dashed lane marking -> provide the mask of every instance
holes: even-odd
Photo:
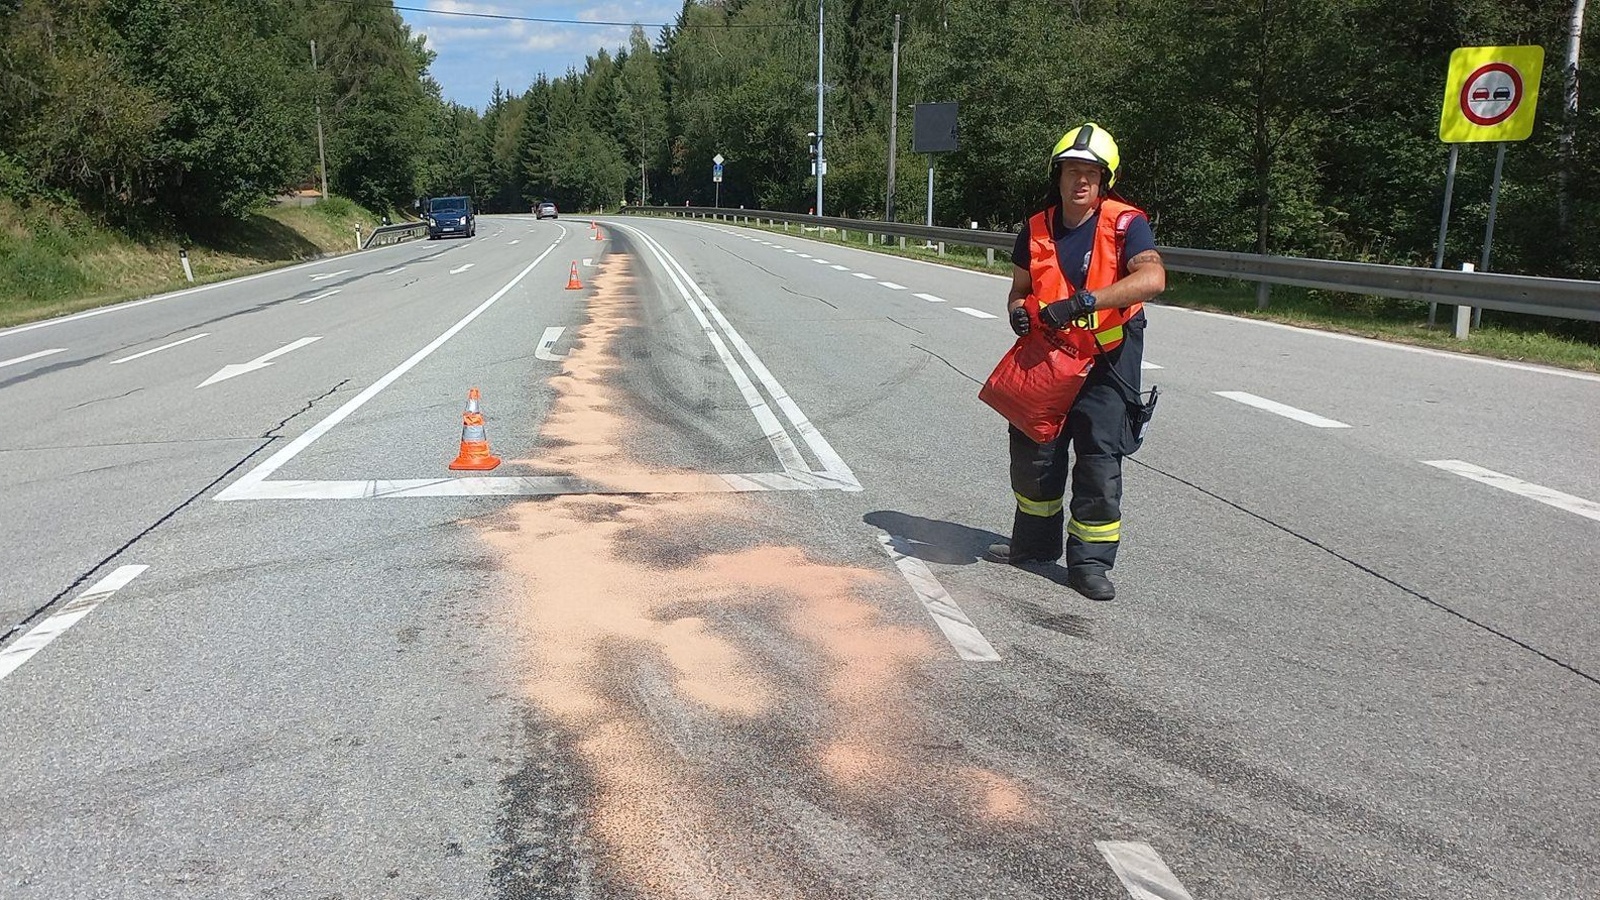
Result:
[[[955,310],[977,318],[984,319],[993,319],[998,317],[984,311],[966,307],[957,307]]]
[[[946,302],[946,299],[927,293],[916,293],[915,296],[928,302],[941,303]]]
[[[968,661],[989,662],[998,661],[1001,657],[956,602],[941,585],[923,561],[912,556],[912,544],[906,538],[885,533],[879,536],[881,545],[915,592],[927,611],[961,658]]]
[[[52,355],[57,353],[64,352],[68,348],[54,348],[2,361],[0,361],[0,368],[22,363]]]
[[[1600,522],[1600,504],[1583,498],[1519,479],[1515,477],[1459,460],[1435,460],[1423,462],[1429,465],[1496,488],[1531,499],[1544,504]]]
[[[326,292],[298,302],[299,305],[308,304],[332,296],[341,292],[341,289],[333,289]]]
[[[1263,410],[1319,428],[1349,428],[1348,424],[1331,419],[1246,392],[1238,391],[1216,391],[1215,394],[1255,408]]]
[[[1168,868],[1155,850],[1146,843],[1118,841],[1097,841],[1095,844],[1134,900],[1192,900],[1191,896]]]
[[[906,290],[906,286],[889,281],[880,281],[879,284],[889,289],[896,290]]]
[[[209,335],[211,333],[200,333],[179,340],[112,361],[108,364],[115,365],[131,361],[168,349],[200,339]]]
[[[126,565],[120,567],[96,583],[0,653],[0,681],[11,674],[46,646],[147,569],[146,565]]]

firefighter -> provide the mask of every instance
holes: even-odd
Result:
[[[1055,146],[1049,159],[1050,179],[1045,208],[1032,216],[1016,240],[1007,312],[1011,326],[1020,337],[1034,328],[1055,329],[1065,346],[1094,357],[1094,364],[1071,406],[1060,436],[1040,445],[1014,426],[1009,429],[1010,477],[1017,505],[1011,543],[991,545],[989,559],[1015,565],[1050,564],[1066,556],[1069,586],[1091,600],[1112,600],[1116,591],[1107,573],[1114,565],[1121,538],[1122,457],[1136,450],[1152,404],[1141,404],[1140,383],[1145,317],[1141,304],[1164,291],[1166,275],[1145,213],[1110,195],[1121,161],[1114,137],[1092,122],[1067,131]],[[1069,445],[1072,453],[1070,504],[1063,508],[1069,471]],[[1036,319],[1024,305],[1031,294],[1039,305]]]

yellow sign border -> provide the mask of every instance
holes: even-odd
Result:
[[[1439,129],[1439,139],[1446,143],[1505,142],[1523,141],[1531,135],[1536,117],[1536,109],[1545,49],[1538,45],[1461,47],[1451,53],[1445,87]],[[1516,69],[1522,80],[1523,96],[1515,112],[1504,121],[1488,126],[1473,123],[1461,111],[1459,98],[1467,78],[1481,67],[1493,63],[1504,63]]]

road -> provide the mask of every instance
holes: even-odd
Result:
[[[1146,445],[1128,464],[1117,601],[1090,603],[1064,587],[1064,572],[1009,569],[979,559],[1011,524],[1003,426],[976,389],[1009,344],[1000,278],[716,222],[484,216],[475,240],[408,243],[0,332],[0,568],[0,896],[11,897],[973,898],[1508,898],[1600,896],[1600,621],[1593,613],[1600,573],[1600,378],[1151,306],[1146,375],[1163,393]],[[497,470],[451,472],[470,387],[479,388]]]

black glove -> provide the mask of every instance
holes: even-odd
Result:
[[[1019,337],[1027,335],[1031,330],[1031,324],[1029,314],[1025,307],[1019,306],[1010,311],[1009,318],[1011,328]]]
[[[1040,312],[1040,319],[1046,326],[1056,329],[1064,329],[1078,319],[1093,313],[1097,301],[1093,294],[1086,291],[1079,291],[1068,297],[1043,306]]]

